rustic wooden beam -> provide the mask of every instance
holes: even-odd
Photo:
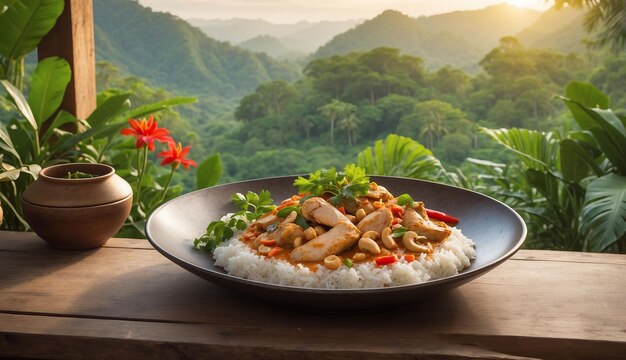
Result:
[[[86,119],[96,107],[96,93],[95,54],[93,20],[93,7],[92,0],[65,0],[65,7],[55,26],[42,41],[38,48],[38,56],[39,60],[52,56],[59,56],[65,58],[70,64],[72,71],[72,78],[67,88],[61,108],[82,119]]]

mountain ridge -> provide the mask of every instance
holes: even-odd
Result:
[[[170,13],[156,12],[135,2],[126,0],[94,0],[94,29],[97,59],[111,62],[126,72],[148,80],[151,85],[165,88],[176,93],[206,96],[218,99],[235,101],[242,96],[252,91],[261,83],[276,79],[292,81],[300,76],[300,70],[294,65],[278,61],[265,54],[254,53],[208,37],[198,29]]]

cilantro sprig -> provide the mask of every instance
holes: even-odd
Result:
[[[353,164],[349,164],[344,168],[343,172],[337,170],[333,167],[326,170],[319,170],[309,174],[307,178],[299,177],[293,182],[300,193],[309,193],[314,196],[320,196],[326,194],[331,195],[330,202],[336,204],[346,200],[353,200],[360,196],[366,195],[369,189],[370,183],[369,178],[363,169]]]
[[[222,242],[232,238],[236,230],[245,230],[247,226],[246,220],[249,222],[257,219],[262,215],[275,209],[275,207],[269,191],[263,190],[259,194],[249,191],[244,195],[240,193],[236,193],[231,196],[231,201],[239,210],[231,215],[226,221],[219,220],[211,222],[207,227],[206,233],[200,237],[194,240],[194,246],[203,250],[213,252],[218,245]]]

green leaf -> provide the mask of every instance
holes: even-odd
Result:
[[[393,230],[391,234],[392,237],[400,237],[404,235],[408,230],[406,227],[400,227],[398,228]]]
[[[4,150],[14,156],[14,158],[20,163],[16,165],[21,165],[22,161],[20,156],[18,152],[15,148],[12,141],[10,136],[4,124],[0,123],[0,149]]]
[[[397,200],[398,205],[403,206],[408,205],[409,207],[413,207],[414,201],[412,197],[408,194],[405,193],[405,194],[400,195]]]
[[[576,142],[570,139],[564,139],[560,145],[560,157],[561,171],[565,180],[576,183],[588,176],[591,170],[597,173],[601,173],[601,171],[587,151]]]
[[[65,59],[58,57],[49,57],[39,62],[32,76],[32,80],[28,102],[33,111],[34,117],[40,127],[60,106],[64,97],[65,90],[71,79],[71,69],[68,63]]]
[[[52,28],[63,11],[64,5],[64,0],[19,0],[11,3],[7,10],[0,14],[0,54],[9,59],[14,59],[27,54],[34,50],[43,38]]]
[[[487,134],[498,143],[513,151],[526,167],[537,170],[544,170],[555,167],[560,141],[557,133],[551,132],[545,133],[532,130],[512,128],[510,129],[493,129],[481,128],[481,131]]]
[[[222,175],[223,168],[220,155],[221,154],[217,153],[206,158],[198,167],[196,173],[196,188],[200,189],[216,185],[219,181]]]
[[[400,176],[436,180],[443,171],[442,165],[433,155],[431,151],[427,149],[421,144],[411,138],[390,134],[383,140],[376,141],[373,147],[369,147],[360,152],[357,157],[358,166],[364,169],[366,173],[370,174]]]
[[[292,211],[296,211],[297,212],[299,210],[300,206],[296,205],[291,205],[293,206],[288,206],[281,209],[276,213],[276,216],[284,218],[288,216]]]
[[[588,186],[582,211],[582,218],[581,227],[583,231],[588,231],[589,241],[591,246],[591,250],[600,251],[604,250],[617,241],[626,234],[626,177],[614,174],[610,174],[593,180]]]
[[[573,81],[566,86],[565,93],[566,98],[560,97],[564,100],[571,100],[577,102],[583,106],[589,108],[593,108],[608,109],[610,106],[610,98],[591,84]],[[590,128],[586,125],[589,120],[587,115],[579,107],[575,106],[570,102],[566,102],[566,103],[576,121],[584,128]]]
[[[237,192],[231,195],[231,200],[234,206],[239,209],[244,211],[248,209],[248,202],[243,194]]]
[[[27,101],[24,97],[20,90],[16,88],[13,84],[6,80],[0,80],[0,83],[4,86],[8,93],[11,97],[14,104],[18,110],[24,117],[35,131],[38,129],[38,125]]]
[[[198,99],[191,97],[175,97],[169,99],[149,104],[144,105],[130,111],[124,114],[128,118],[139,118],[144,117],[158,111],[166,109],[170,107],[186,104],[194,103]]]
[[[126,111],[130,108],[130,103],[129,99],[131,95],[130,93],[125,93],[123,94],[110,96],[93,111],[86,120],[93,127],[100,127],[107,123],[108,121]]]
[[[57,115],[50,125],[46,130],[41,142],[43,144],[48,144],[50,137],[54,134],[57,129],[66,124],[71,123],[76,123],[77,121],[76,117],[70,113],[65,111],[66,110],[61,110]]]
[[[589,122],[584,126],[591,126],[585,130],[589,130],[593,135],[601,149],[614,166],[618,168],[622,174],[626,174],[626,128],[619,117],[610,110],[594,109],[587,108],[576,102],[571,102],[584,112],[588,117]],[[584,125],[580,123],[581,127]]]

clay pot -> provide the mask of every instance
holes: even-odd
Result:
[[[22,203],[24,216],[33,231],[52,246],[63,249],[87,249],[100,247],[120,229],[130,212],[132,204],[132,188],[126,181],[117,175],[112,167],[102,164],[75,163],[51,166],[41,170],[37,180],[27,188],[23,196]],[[65,176],[76,171],[94,176],[90,178],[69,179]]]

